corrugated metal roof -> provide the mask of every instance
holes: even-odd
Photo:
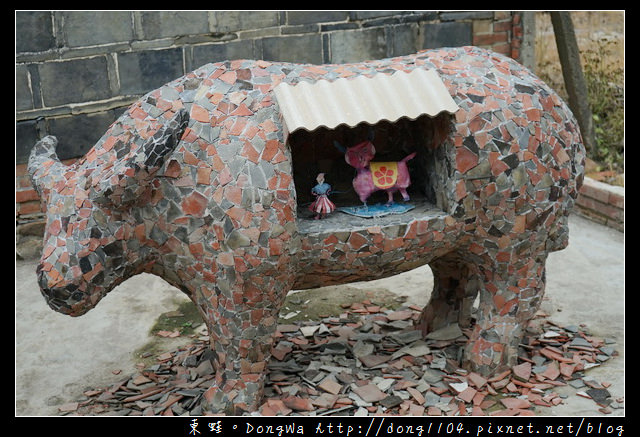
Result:
[[[458,108],[438,74],[434,70],[415,69],[409,73],[398,71],[391,75],[380,73],[371,77],[341,78],[334,81],[320,80],[313,83],[301,82],[295,85],[280,83],[274,90],[288,133],[291,133],[301,128],[311,131],[321,126],[331,129],[343,124],[353,127],[362,122],[374,124],[382,120],[393,122],[403,117],[414,119],[424,114],[435,116],[443,111],[454,113]]]

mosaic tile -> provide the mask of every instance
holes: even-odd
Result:
[[[56,157],[57,140],[49,135],[35,144],[27,167],[47,214],[43,254],[36,274],[43,295],[52,309],[75,317],[84,314],[120,282],[145,271],[159,276],[186,293],[199,308],[208,328],[214,377],[203,396],[209,410],[233,413],[256,410],[261,405],[266,365],[271,355],[280,307],[289,290],[386,277],[429,263],[434,271],[435,289],[416,326],[426,335],[455,322],[472,333],[464,352],[463,366],[486,378],[516,365],[517,348],[526,327],[541,303],[545,282],[545,262],[548,252],[564,248],[568,241],[567,219],[582,181],[585,154],[577,124],[565,103],[530,71],[509,58],[475,47],[423,51],[413,55],[353,64],[320,66],[245,60],[210,63],[141,97],[107,131],[85,156],[67,168]],[[335,211],[323,220],[307,220],[298,199],[296,171],[308,174],[309,169],[297,169],[296,160],[306,155],[284,140],[284,131],[273,89],[276,84],[412,70],[418,68],[436,70],[460,109],[453,115],[427,120],[428,144],[413,144],[416,154],[413,172],[426,175],[425,194],[408,213],[376,219],[355,219]],[[470,317],[471,302],[480,295],[480,309],[475,324]],[[308,408],[293,401],[289,408]]]

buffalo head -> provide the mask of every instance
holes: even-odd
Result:
[[[188,122],[188,113],[181,109],[169,120],[157,121],[158,129],[144,140],[133,133],[128,143],[109,141],[109,131],[90,152],[71,166],[64,165],[56,155],[57,138],[49,135],[37,142],[31,152],[28,163],[28,171],[33,185],[39,194],[47,217],[41,262],[37,268],[38,282],[42,292],[49,305],[57,311],[77,317],[95,306],[104,295],[118,284],[142,268],[148,253],[136,237],[135,222],[132,218],[132,209],[149,199],[154,176],[180,141]]]

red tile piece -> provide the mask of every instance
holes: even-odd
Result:
[[[524,362],[512,368],[513,376],[521,381],[528,381],[531,376],[532,365],[528,362]]]
[[[383,392],[374,384],[369,383],[363,386],[353,388],[353,392],[355,393],[366,402],[377,402],[387,397],[387,395]]]

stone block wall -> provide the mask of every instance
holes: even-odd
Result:
[[[59,139],[58,153],[63,162],[70,163],[88,151],[110,125],[132,103],[145,93],[206,63],[240,58],[320,64],[351,62],[409,54],[424,49],[450,46],[477,45],[508,55],[526,64],[532,57],[532,26],[527,26],[528,13],[502,11],[212,11],[16,11],[16,217],[19,224],[40,219],[41,214],[39,201],[26,176],[26,163],[31,147],[42,135],[53,134]]]

